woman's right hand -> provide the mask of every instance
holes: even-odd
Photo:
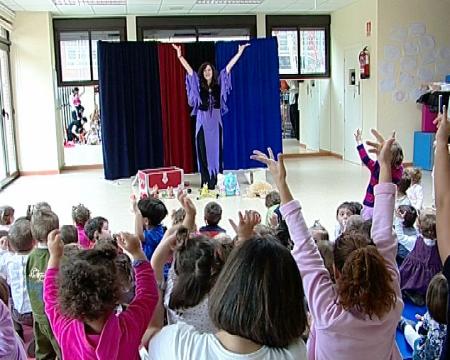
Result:
[[[172,44],[172,47],[176,50],[177,54],[177,56],[179,59],[182,55],[181,45],[180,47],[180,45]]]

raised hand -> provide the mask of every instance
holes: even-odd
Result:
[[[135,214],[140,212],[138,207],[137,204],[137,200],[135,195],[133,194],[131,195],[130,196],[130,201],[131,211]]]
[[[64,253],[64,244],[61,238],[59,229],[55,229],[48,234],[47,240],[47,244],[49,252],[51,257],[58,259],[62,257]]]
[[[238,49],[238,53],[241,54],[243,53],[245,49],[251,45],[250,43],[246,43],[246,44],[239,45]]]
[[[268,155],[260,151],[256,150],[253,151],[253,155],[250,156],[251,159],[258,161],[266,165],[273,177],[276,184],[279,189],[285,183],[286,177],[286,171],[284,163],[284,159],[282,154],[278,154],[278,160],[275,160],[274,155],[271,148],[268,148]]]
[[[359,130],[358,128],[354,134],[356,143],[359,145],[362,143],[362,133],[360,129]]]
[[[450,135],[450,120],[448,117],[448,110],[446,106],[444,106],[443,109],[443,113],[440,113],[438,117],[434,120],[434,124],[438,126],[438,130],[436,134],[436,143],[443,143],[447,144],[448,143],[448,139]]]
[[[172,47],[176,50],[177,54],[177,56],[179,59],[182,55],[181,45],[180,47],[180,45],[172,44]]]
[[[143,255],[143,251],[141,246],[141,242],[138,236],[125,232],[121,232],[117,238],[117,240],[119,247],[134,258],[138,258],[143,257],[140,255]],[[145,254],[144,257],[145,259]]]
[[[238,213],[239,217],[239,222],[238,226],[232,219],[229,219],[230,225],[232,226],[238,237],[238,241],[241,242],[250,239],[254,234],[254,227],[261,222],[261,218],[259,212],[249,210],[245,212],[244,216],[241,211]]]
[[[370,147],[369,152],[376,154],[379,162],[385,164],[391,164],[393,155],[392,156],[391,147],[395,140],[395,131],[389,139],[385,140],[383,136],[376,130],[372,128],[371,132],[376,139],[376,142],[372,141],[366,141],[367,145]]]
[[[186,212],[186,214],[194,215],[195,217],[196,213],[196,209],[195,205],[188,195],[182,191],[179,191],[177,195],[177,198],[183,208]]]

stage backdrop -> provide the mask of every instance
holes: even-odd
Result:
[[[100,101],[102,132],[102,141],[105,178],[111,180],[135,175],[139,169],[153,168],[163,166],[163,149],[159,76],[158,49],[156,43],[132,42],[111,43],[99,42],[98,49],[99,77]]]
[[[233,88],[227,100],[229,111],[223,118],[224,150],[224,169],[245,169],[263,166],[249,158],[254,149],[264,151],[270,146],[275,154],[282,151],[281,118],[279,100],[279,67],[277,51],[277,43],[275,38],[253,40],[231,72]],[[216,46],[216,63],[219,70],[225,67],[228,62],[236,52],[237,48],[236,42],[219,42]]]
[[[187,104],[184,70],[179,63],[174,50],[167,44],[133,42],[109,43],[99,42],[98,53],[99,80],[105,179],[116,179],[135,175],[137,170],[162,166],[179,166],[187,172],[196,171],[195,150],[193,144],[195,120],[190,118],[190,110]],[[229,170],[257,167],[262,165],[248,159],[253,149],[265,150],[269,145],[276,152],[281,152],[282,146],[279,95],[278,60],[276,38],[253,40],[232,71],[232,91],[227,101],[229,113],[223,116],[224,132],[224,168]],[[220,71],[237,52],[239,42],[221,42],[216,44],[210,43],[198,43],[188,44],[183,47],[184,55],[195,71],[203,61],[215,62]]]

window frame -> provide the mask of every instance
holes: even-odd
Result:
[[[331,37],[330,35],[331,15],[266,15],[266,36],[271,38],[273,30],[277,31],[290,30],[297,30],[298,56],[298,72],[295,74],[279,74],[280,78],[287,79],[312,79],[331,78]],[[301,43],[300,32],[305,30],[325,30],[325,73],[307,74],[301,74]]]
[[[98,85],[98,80],[93,79],[92,39],[92,32],[99,31],[118,31],[120,34],[120,41],[127,41],[127,26],[126,17],[112,17],[110,18],[77,18],[63,19],[59,18],[53,19],[54,44],[55,60],[58,86],[83,86]],[[90,80],[68,81],[63,81],[62,76],[62,67],[60,43],[60,34],[66,32],[76,32],[79,31],[83,31],[88,32],[90,68]]]
[[[167,30],[190,29],[195,30],[196,38],[197,43],[199,40],[199,30],[204,29],[211,29],[244,28],[249,29],[250,34],[250,38],[256,38],[257,31],[256,26],[256,15],[246,15],[226,16],[213,15],[209,16],[140,16],[136,17],[136,32],[138,41],[144,41],[144,30]]]

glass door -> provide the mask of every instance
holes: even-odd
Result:
[[[12,100],[9,52],[9,46],[0,42],[0,188],[5,185],[18,175],[17,159],[16,154],[14,122],[14,114]]]

